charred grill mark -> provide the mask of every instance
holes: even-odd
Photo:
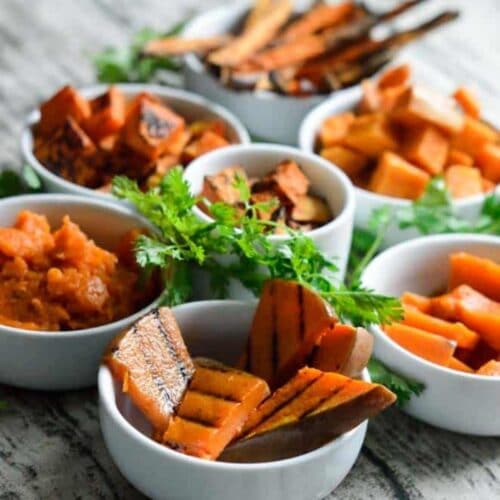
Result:
[[[313,366],[314,362],[314,360],[320,348],[320,346],[319,344],[315,344],[312,349],[306,360],[306,365],[311,366]]]
[[[162,139],[168,136],[175,126],[173,122],[167,120],[160,117],[152,110],[147,108],[142,109],[141,115],[141,119],[145,124],[147,130],[147,134],[151,137],[155,139]]]
[[[155,319],[157,323],[159,332],[161,333],[165,341],[166,346],[169,354],[173,360],[184,382],[188,382],[192,374],[191,370],[187,368],[184,362],[180,357],[176,349],[173,347],[171,338],[170,337],[170,333],[166,327],[163,324],[159,315],[159,311],[157,308],[153,313]]]
[[[228,402],[237,404],[242,402],[241,401],[241,400],[234,398],[230,396],[225,396],[217,394],[210,393],[199,389],[191,389],[190,387],[189,391],[203,396],[221,400]]]
[[[177,422],[182,421],[193,423],[207,428],[213,429],[217,429],[217,427],[213,425],[214,424],[209,421],[205,421],[204,419],[192,416],[178,416],[177,418]]]
[[[246,435],[252,432],[257,427],[264,423],[268,420],[278,412],[285,407],[301,396],[304,392],[321,378],[324,374],[320,374],[319,376],[310,381],[303,387],[299,390],[291,394],[288,398],[275,408],[267,415],[266,415],[264,419],[258,422],[252,427],[246,430]]]
[[[348,384],[346,382],[345,384],[337,388],[331,393],[327,396],[323,398],[312,408],[311,408],[300,416],[305,418],[309,416],[315,411],[324,403],[337,394]]]

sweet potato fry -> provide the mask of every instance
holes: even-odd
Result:
[[[458,103],[462,109],[465,113],[473,118],[478,119],[480,116],[480,106],[477,97],[473,94],[471,90],[462,86],[457,88],[453,95],[454,98]]]
[[[290,0],[278,0],[267,12],[265,16],[261,18],[257,21],[242,34],[234,39],[222,48],[212,52],[208,57],[208,61],[214,65],[232,67],[237,66],[268,44],[275,36],[278,31],[288,19],[292,11],[292,5]]]
[[[220,48],[229,42],[232,37],[224,35],[205,38],[190,39],[178,37],[170,37],[153,40],[146,43],[141,52],[147,56],[164,57],[182,55],[193,52],[200,53],[206,53],[212,50]]]
[[[500,182],[500,146],[492,143],[486,143],[478,152],[476,158],[477,165],[480,167],[482,174],[486,179],[496,184]]]
[[[429,313],[431,305],[431,299],[427,297],[414,293],[409,292],[405,292],[401,297],[401,302],[405,305],[414,307],[423,313]]]

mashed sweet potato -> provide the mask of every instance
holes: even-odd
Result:
[[[7,228],[0,228],[0,324],[34,330],[72,330],[92,327],[109,323],[134,313],[153,299],[157,290],[153,283],[138,287],[139,273],[131,257],[132,243],[138,233],[127,233],[119,243],[115,253],[100,248],[82,232],[66,215],[59,229],[52,231],[45,216],[28,211],[23,211],[18,214],[15,226]]]

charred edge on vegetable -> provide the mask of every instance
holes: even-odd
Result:
[[[309,409],[304,413],[299,417],[301,418],[306,418],[312,414],[314,412],[324,403],[340,392],[342,390],[349,384],[348,380],[346,383],[337,388],[327,396],[326,396],[319,401],[318,402],[314,407]]]
[[[171,121],[166,120],[161,118],[156,115],[156,113],[146,108],[141,113],[141,119],[145,122],[149,136],[150,136],[156,139],[161,139],[165,137],[175,128],[175,124]]]
[[[189,415],[191,416],[177,416],[177,419],[196,424],[210,429],[218,429],[218,428],[212,421],[198,417],[193,416]]]
[[[159,311],[157,308],[153,313],[155,319],[157,323],[159,331],[162,335],[165,340],[165,342],[168,352],[175,362],[177,368],[184,382],[186,382],[190,379],[191,375],[191,371],[187,369],[183,361],[180,357],[179,354],[173,346],[173,342],[170,336],[170,332],[165,327],[160,318]]]
[[[263,420],[257,422],[254,426],[250,428],[245,430],[245,435],[249,434],[257,427],[264,423],[282,409],[293,402],[293,401],[301,396],[306,390],[323,377],[323,372],[319,376],[310,381],[303,387],[299,390],[291,394],[289,398],[288,398],[275,408],[274,408],[272,412],[265,416]],[[271,394],[268,399],[272,398]],[[264,400],[262,404],[268,400]]]
[[[300,337],[303,342],[305,335],[305,325],[304,302],[304,289],[302,285],[301,285],[297,287],[298,289],[298,293],[299,315],[299,327]]]
[[[219,399],[227,402],[234,403],[240,403],[242,402],[238,399],[230,396],[224,396],[217,394],[210,393],[199,389],[191,389],[190,387],[189,392],[196,393],[206,397],[210,397],[215,399]]]

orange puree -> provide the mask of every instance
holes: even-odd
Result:
[[[138,287],[139,275],[131,255],[133,242],[137,233],[127,233],[119,243],[116,254],[100,248],[91,240],[66,215],[60,228],[52,232],[46,217],[29,211],[23,211],[18,214],[15,226],[7,228],[0,228],[0,324],[34,330],[72,330],[92,327],[105,324],[127,316],[135,312],[152,300],[156,291],[153,285]]]

